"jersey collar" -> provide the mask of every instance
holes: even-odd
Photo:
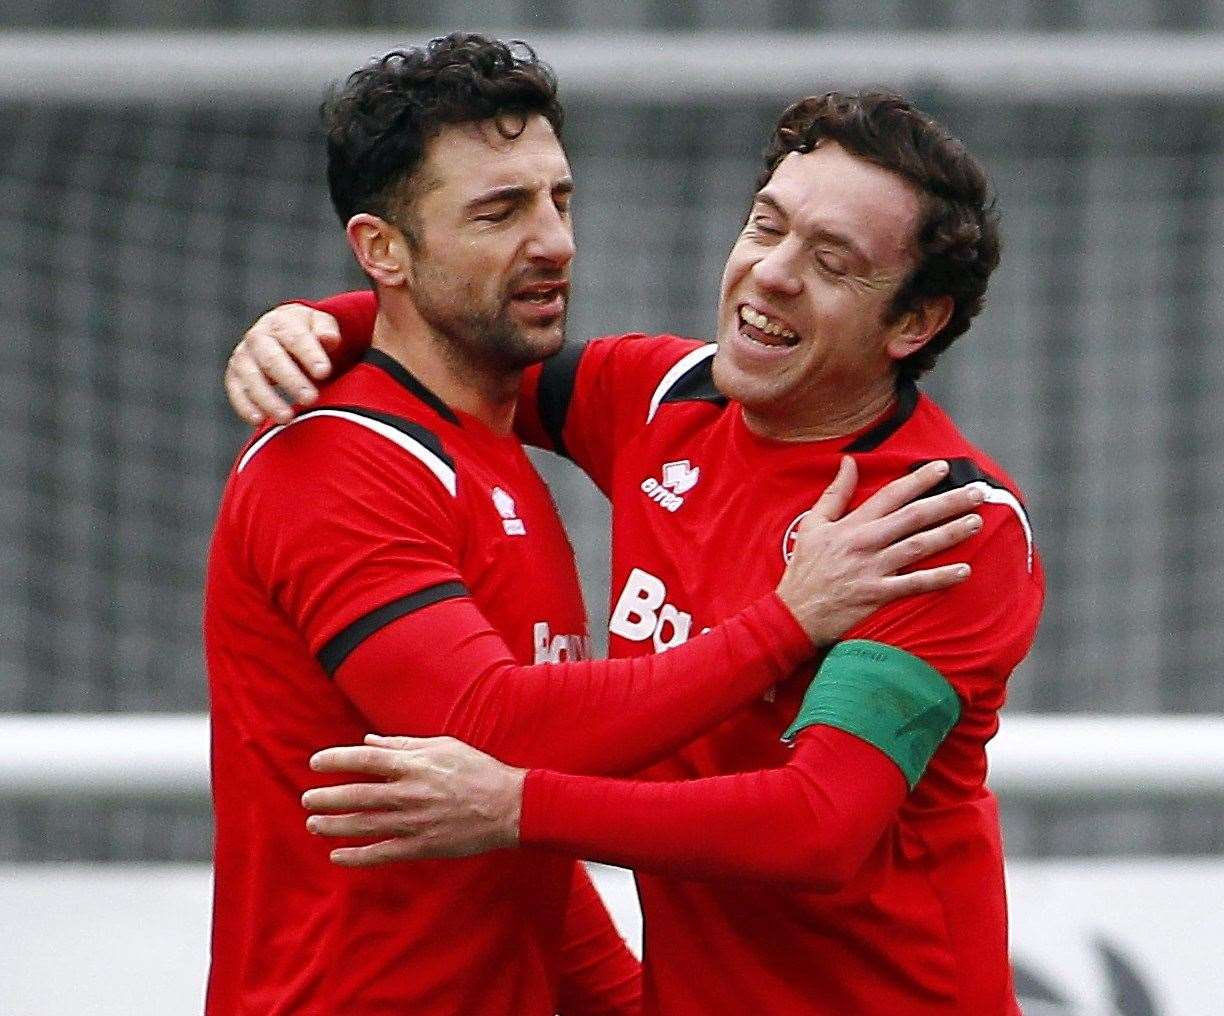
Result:
[[[362,356],[361,361],[381,369],[421,401],[425,403],[447,421],[457,426],[461,426],[460,420],[452,410],[436,395],[394,358],[379,349],[371,348]]]
[[[846,453],[856,453],[873,451],[900,428],[913,414],[918,402],[919,394],[915,383],[910,378],[898,381],[896,400],[891,411],[881,419],[878,423],[846,445],[842,450]]]

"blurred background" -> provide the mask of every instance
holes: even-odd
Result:
[[[567,107],[566,145],[576,174],[579,251],[570,338],[634,329],[709,336],[720,266],[745,213],[766,133],[787,101],[832,87],[895,86],[952,129],[984,161],[997,186],[1006,246],[985,313],[943,359],[927,387],[1026,490],[1050,585],[1044,622],[1034,654],[1012,681],[1010,714],[1224,714],[1224,359],[1216,348],[1224,282],[1224,0],[739,0],[421,0],[251,0],[29,1],[0,9],[0,334],[0,714],[201,713],[207,705],[199,638],[201,572],[220,486],[246,430],[228,411],[219,383],[226,355],[251,320],[274,303],[360,285],[327,200],[316,112],[325,84],[388,49],[460,27],[530,41],[558,70]],[[1217,796],[1003,801],[1008,851],[1026,878],[1119,858],[1185,858],[1156,879],[1192,872],[1191,896],[1220,871],[1194,868],[1224,847],[1224,808]],[[34,869],[45,883],[63,864],[205,862],[211,849],[208,806],[198,795],[150,802],[49,798],[0,790],[0,858],[13,886]],[[1087,963],[1113,1000],[1097,1008],[1033,966],[1027,1013],[1185,1013],[1160,1000],[1159,978],[1106,942]],[[606,623],[606,505],[578,473],[541,456],[580,559],[595,631]],[[1146,985],[1148,1008],[1114,990],[1127,971]]]

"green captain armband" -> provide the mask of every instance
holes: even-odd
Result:
[[[798,716],[782,737],[788,742],[809,726],[820,724],[841,729],[870,743],[891,758],[902,771],[911,790],[915,786],[939,745],[960,718],[960,701],[951,685],[939,672],[920,659],[895,647],[868,640],[852,640],[836,644],[828,653],[806,693]]]

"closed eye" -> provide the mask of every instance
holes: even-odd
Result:
[[[777,223],[763,216],[755,216],[750,219],[749,225],[759,232],[769,236],[781,236],[783,231]]]
[[[475,221],[496,223],[504,221],[511,215],[512,209],[508,207],[499,210],[491,211],[485,213],[474,217]]]

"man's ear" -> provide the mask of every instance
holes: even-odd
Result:
[[[954,300],[950,295],[924,299],[918,306],[904,313],[892,327],[892,335],[885,347],[891,359],[900,360],[922,349],[948,322],[954,309]]]
[[[408,260],[408,249],[406,241],[400,229],[380,217],[367,213],[359,213],[349,220],[346,227],[346,235],[351,249],[363,272],[378,285],[393,287],[403,285],[406,279]]]

